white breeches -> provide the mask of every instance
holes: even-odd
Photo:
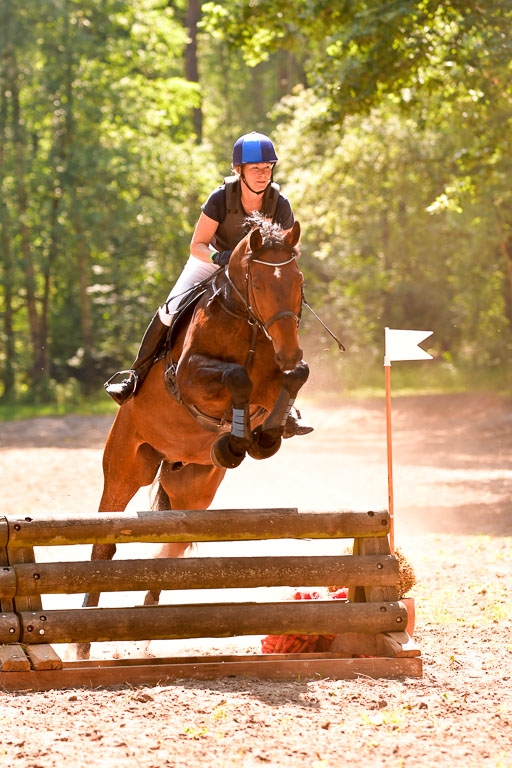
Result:
[[[208,277],[218,269],[218,265],[208,262],[204,262],[191,255],[187,261],[180,276],[171,291],[166,301],[158,310],[160,319],[163,324],[170,326],[179,303],[185,293],[197,283]]]

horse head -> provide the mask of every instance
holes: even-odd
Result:
[[[234,252],[230,261],[229,270],[239,292],[244,300],[252,322],[256,322],[272,343],[276,362],[282,371],[294,369],[302,358],[298,335],[299,314],[301,309],[303,276],[297,264],[298,250],[297,246],[300,236],[300,224],[296,221],[291,230],[286,232],[260,215],[253,215],[249,220],[255,226]]]

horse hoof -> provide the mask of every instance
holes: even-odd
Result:
[[[91,643],[79,643],[75,645],[75,651],[77,660],[88,660],[90,656]]]
[[[224,434],[214,443],[212,444],[210,454],[212,462],[214,465],[220,468],[235,468],[239,466],[245,457],[245,449],[242,454],[235,453],[232,448],[231,434]]]
[[[279,449],[281,445],[281,436],[274,430],[263,431],[259,425],[252,433],[253,441],[247,450],[248,454],[253,458],[259,460],[268,458],[274,455]]]

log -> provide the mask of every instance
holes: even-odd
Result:
[[[16,614],[11,612],[2,612],[0,615],[0,644],[7,643],[14,643],[20,641],[20,623]]]
[[[0,568],[0,596],[47,594],[70,594],[146,590],[247,588],[267,586],[341,586],[355,583],[365,585],[396,585],[398,578],[398,561],[390,555],[361,557],[336,556],[225,557],[177,558],[160,558],[148,560],[128,560],[19,564],[12,567],[12,578],[3,580]]]
[[[146,542],[156,543],[210,541],[259,540],[283,538],[299,539],[346,538],[377,536],[386,536],[389,531],[389,515],[386,511],[374,512],[299,512],[295,509],[237,509],[231,510],[185,510],[111,513],[92,514],[73,517],[62,515],[16,517],[7,515],[9,531],[9,549],[30,546]]]
[[[169,606],[148,606],[132,608],[100,608],[20,612],[21,642],[26,643],[68,643],[192,638],[197,637],[222,637],[269,634],[338,634],[344,632],[361,632],[373,634],[401,630],[407,624],[407,610],[400,602],[384,603],[351,604],[333,600],[313,600],[263,603],[200,604]]]

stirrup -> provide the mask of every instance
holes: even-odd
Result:
[[[137,372],[133,369],[126,370],[122,370],[117,372],[104,383],[104,387],[106,390],[110,384],[117,383],[121,383],[114,380],[121,376],[122,378],[121,380],[127,379],[129,380],[133,378],[135,379],[134,386],[134,392],[136,388],[138,383],[138,376]]]
[[[104,383],[104,387],[107,392],[118,404],[122,404],[133,397],[137,391],[139,378],[137,372],[131,368],[127,370],[122,370],[117,372]],[[129,382],[133,380],[133,390],[126,398],[120,399],[113,393],[109,391],[109,387],[117,383],[120,384],[125,381]],[[116,381],[121,377],[119,381]]]

